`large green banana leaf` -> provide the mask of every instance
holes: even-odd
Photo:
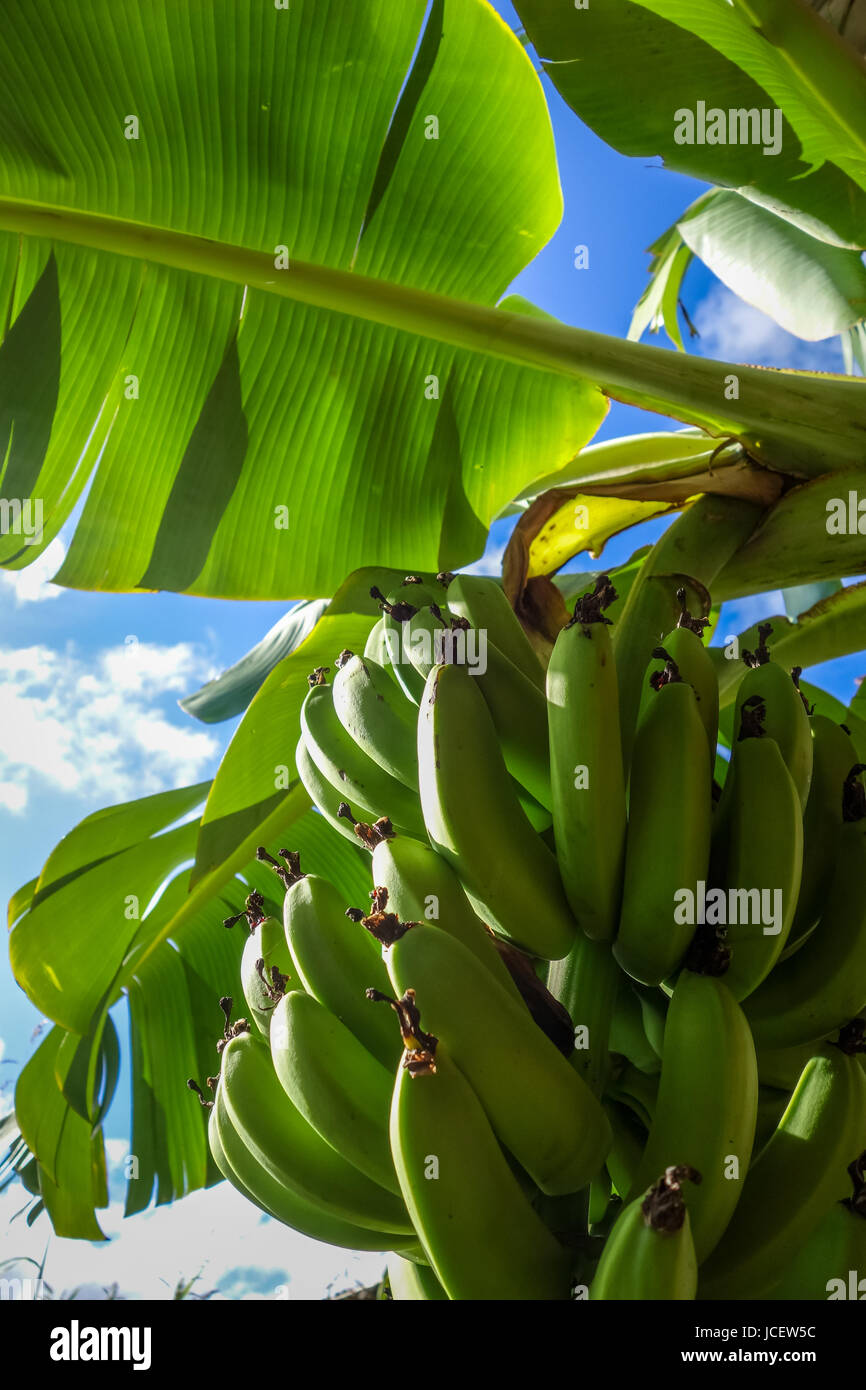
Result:
[[[484,0],[434,0],[425,23],[426,0],[296,0],[288,10],[254,0],[123,0],[56,6],[52,0],[8,0],[0,29],[0,174],[6,216],[0,218],[0,443],[5,498],[41,498],[45,517],[41,546],[4,534],[2,558],[12,566],[30,563],[57,532],[92,479],[84,510],[59,580],[69,586],[115,590],[170,589],[232,597],[329,595],[349,568],[372,561],[438,568],[480,554],[490,519],[530,477],[564,463],[594,432],[606,407],[597,389],[463,351],[320,305],[304,304],[211,276],[202,248],[247,247],[263,253],[271,286],[303,260],[493,305],[556,228],[562,210],[550,122],[539,83],[523,48]],[[115,230],[101,243],[72,245],[65,222],[73,212],[108,216]],[[163,228],[201,238],[171,264],[150,256]],[[134,256],[121,255],[123,218],[141,227],[144,241]],[[48,219],[25,228],[20,216],[39,207]],[[519,109],[520,139],[502,138]],[[285,246],[290,268],[275,268]]]
[[[221,921],[239,910],[252,885],[264,892],[270,910],[279,914],[282,892],[246,844],[191,889],[189,868],[200,827],[196,820],[167,830],[169,823],[201,800],[205,787],[194,787],[146,798],[86,819],[50,856],[39,880],[48,891],[17,893],[10,943],[13,971],[33,1003],[55,1024],[17,1079],[15,1106],[18,1128],[35,1163],[31,1185],[35,1199],[46,1206],[57,1234],[101,1239],[96,1210],[108,1204],[102,1126],[118,1078],[119,1048],[113,1020],[126,999],[129,1014],[132,1086],[126,1209],[128,1215],[219,1180],[206,1143],[206,1116],[185,1085],[190,1076],[201,1084],[218,1069],[215,1045],[223,1027],[218,1001],[222,995],[240,996],[238,969],[244,938],[244,924],[226,932]],[[331,833],[296,782],[287,793],[279,826],[264,841],[273,852],[287,840],[302,853],[304,865],[325,874],[344,892],[347,904],[364,900],[370,874],[361,852]],[[108,831],[101,856],[95,833],[101,825]],[[19,1145],[16,1167],[31,1162]],[[67,872],[51,880],[62,861]]]
[[[27,565],[54,536],[89,483],[83,514],[58,581],[72,586],[123,590],[164,588],[235,597],[330,594],[348,568],[374,562],[414,568],[452,566],[480,554],[489,520],[536,477],[559,470],[593,434],[604,412],[603,393],[740,438],[763,463],[803,476],[821,470],[828,434],[839,467],[861,458],[863,396],[852,382],[740,371],[739,396],[730,398],[727,366],[703,361],[674,367],[663,353],[564,327],[516,298],[494,307],[511,280],[554,231],[561,209],[549,119],[537,79],[522,48],[484,0],[434,0],[425,23],[423,0],[357,0],[347,25],[343,4],[301,0],[290,10],[203,0],[193,26],[170,0],[136,0],[137,24],[121,23],[110,0],[93,0],[73,14],[44,0],[9,0],[0,39],[6,82],[1,97],[0,301],[0,435],[6,500],[37,499],[44,507],[42,537],[3,536],[5,564]],[[519,108],[520,140],[503,141],[501,131]]]
[[[311,632],[329,604],[327,599],[319,599],[297,603],[270,629],[260,641],[237,662],[214,679],[179,702],[183,710],[206,723],[219,722],[243,712],[268,674],[281,659],[295,649]]]

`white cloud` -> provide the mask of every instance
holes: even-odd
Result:
[[[91,1297],[115,1283],[128,1298],[169,1300],[176,1284],[200,1273],[195,1292],[220,1289],[228,1299],[318,1300],[331,1291],[377,1282],[385,1268],[386,1255],[374,1252],[351,1252],[314,1242],[269,1219],[226,1184],[190,1195],[168,1207],[161,1207],[125,1220],[120,1202],[96,1214],[109,1241],[101,1244],[51,1237],[44,1276],[56,1293],[87,1286]],[[43,1214],[28,1231],[22,1216],[9,1227],[10,1217],[24,1205],[25,1194],[17,1183],[0,1196],[0,1259],[30,1257],[40,1260],[51,1228]]]
[[[59,538],[55,538],[32,564],[21,570],[0,570],[0,585],[12,593],[17,607],[28,602],[37,602],[58,598],[66,590],[49,582],[60,569],[66,554],[66,547]]]
[[[727,362],[803,370],[840,372],[844,370],[841,349],[836,338],[818,342],[806,342],[786,332],[770,318],[742,300],[721,284],[715,284],[697,306],[693,318],[701,336],[693,346],[704,356]]]
[[[17,814],[24,810],[27,803],[27,788],[23,784],[10,781],[0,781],[0,806],[4,806],[10,812]]]
[[[61,652],[42,646],[0,651],[0,806],[13,813],[22,813],[39,781],[66,792],[86,796],[98,793],[107,804],[198,780],[220,748],[213,734],[175,722],[156,704],[165,693],[188,689],[211,676],[211,664],[193,644],[158,645],[135,641],[85,657],[72,646]]]

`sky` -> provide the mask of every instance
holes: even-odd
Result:
[[[15,573],[0,570],[0,900],[37,873],[56,841],[84,816],[105,805],[212,777],[238,720],[206,727],[182,713],[176,702],[246,653],[284,612],[287,604],[210,600],[174,595],[108,595],[63,590],[49,583],[65,552],[62,534],[31,568]],[[22,1217],[8,1224],[27,1198],[17,1183],[0,1196],[0,1259],[47,1257],[45,1277],[58,1291],[82,1286],[91,1297],[115,1283],[127,1297],[168,1298],[177,1280],[201,1276],[195,1288],[229,1298],[319,1298],[332,1289],[376,1280],[383,1270],[382,1256],[353,1254],[310,1242],[262,1216],[225,1184],[125,1221],[122,1217],[122,1167],[128,1114],[128,1077],[125,1071],[107,1126],[112,1205],[99,1218],[110,1240],[102,1246],[54,1238],[44,1215],[27,1230]],[[650,162],[618,156],[576,118],[544,77],[555,135],[566,212],[554,238],[511,288],[572,325],[622,337],[646,283],[647,247],[705,187]],[[841,354],[835,342],[811,344],[795,339],[722,287],[701,265],[692,263],[682,295],[700,334],[690,349],[707,357],[769,366],[842,371]],[[0,1115],[10,1108],[14,1077],[31,1054],[43,1021],[15,984],[4,952],[0,957]],[[778,592],[726,606],[718,634],[734,633],[783,606]],[[666,427],[662,418],[613,404],[598,439]],[[859,655],[820,669],[820,682],[847,701],[862,670]],[[658,521],[610,541],[603,562],[612,567],[664,529]],[[479,570],[496,572],[513,521],[495,523]],[[589,268],[574,269],[574,247],[589,247]],[[509,2],[495,5],[513,29],[520,26]],[[122,1005],[115,1013],[122,1046],[127,1044]],[[596,570],[598,561],[582,555],[574,567]],[[665,338],[646,339],[673,350]]]

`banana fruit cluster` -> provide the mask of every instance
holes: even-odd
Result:
[[[229,998],[209,1108],[210,1151],[225,1179],[270,1215],[313,1238],[349,1248],[387,1251],[389,1292],[394,1299],[669,1299],[840,1298],[866,1295],[866,798],[857,751],[846,728],[808,710],[794,673],[773,662],[765,625],[739,684],[730,749],[719,735],[719,686],[700,618],[691,617],[681,588],[678,626],[656,636],[633,728],[621,720],[613,585],[602,575],[557,636],[546,673],[498,584],[486,579],[442,574],[432,585],[410,577],[390,595],[372,591],[382,610],[362,655],[346,651],[311,675],[296,754],[299,775],[319,813],[370,860],[371,903],[350,905],[327,879],[302,871],[297,854],[260,850],[285,889],[282,923],[254,892],[240,915],[250,928],[240,971],[247,1016],[232,1023]]]

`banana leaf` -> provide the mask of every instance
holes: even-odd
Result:
[[[272,669],[306,639],[328,606],[328,599],[319,599],[295,604],[246,655],[208,683],[178,703],[184,711],[205,723],[220,722],[243,712]]]
[[[515,0],[515,6],[545,71],[565,101],[605,141],[624,154],[643,157],[660,156],[667,167],[718,186],[738,190],[782,216],[788,216],[831,244],[862,249],[866,232],[866,81],[862,63],[828,26],[790,0],[763,0],[765,32],[758,32],[748,0],[606,0],[577,11],[557,0]],[[698,101],[724,111],[781,110],[781,149],[767,158],[762,142],[677,142],[675,112],[690,111],[697,117]]]
[[[16,1145],[11,1160],[16,1168],[33,1156],[35,1186],[57,1234],[94,1240],[104,1239],[95,1213],[107,1204],[103,1127],[115,1090],[121,1058],[114,1020],[128,1007],[132,1082],[126,1209],[127,1215],[221,1180],[207,1149],[206,1114],[185,1085],[190,1076],[202,1086],[218,1065],[215,1043],[224,1026],[218,998],[239,995],[238,972],[245,928],[226,931],[222,920],[238,911],[252,884],[263,887],[275,912],[282,894],[275,879],[270,888],[252,850],[243,848],[193,890],[188,866],[163,884],[139,919],[126,919],[103,882],[106,860],[81,865],[76,875],[17,918],[10,941],[14,973],[31,1000],[55,1024],[17,1078],[14,1122],[5,1123],[0,1137]],[[361,853],[329,830],[304,793],[293,791],[278,831],[266,842],[274,853],[287,839],[301,852],[305,865],[327,875],[351,903],[362,899],[369,886],[369,867]],[[170,873],[179,852],[189,861],[199,828],[197,821],[183,826],[179,843],[172,830],[149,834],[141,802],[111,809],[116,823],[139,824],[141,839],[112,855],[107,867],[126,892],[145,894],[144,882]],[[201,800],[201,787],[174,794],[176,805]],[[163,797],[154,797],[149,824],[168,811]],[[80,845],[90,834],[87,820],[78,827]]]
[[[41,540],[12,530],[0,538],[0,562],[19,568],[37,558],[88,491],[58,583],[116,591],[167,589],[226,597],[312,597],[331,594],[348,570],[367,563],[448,568],[481,554],[490,518],[533,476],[561,465],[594,434],[607,406],[596,388],[430,339],[423,327],[377,324],[346,301],[306,303],[280,293],[304,261],[378,284],[431,290],[491,308],[558,226],[562,205],[550,121],[540,84],[523,49],[485,0],[358,0],[348,18],[344,0],[295,0],[290,11],[253,0],[200,0],[191,18],[174,0],[147,0],[133,25],[113,0],[68,7],[41,0],[8,0],[0,33],[3,213],[0,217],[0,447],[4,499],[42,506]],[[265,273],[251,278],[236,247],[257,252]],[[521,112],[519,141],[501,139],[514,109]],[[219,253],[232,265],[227,279],[214,268]]]

